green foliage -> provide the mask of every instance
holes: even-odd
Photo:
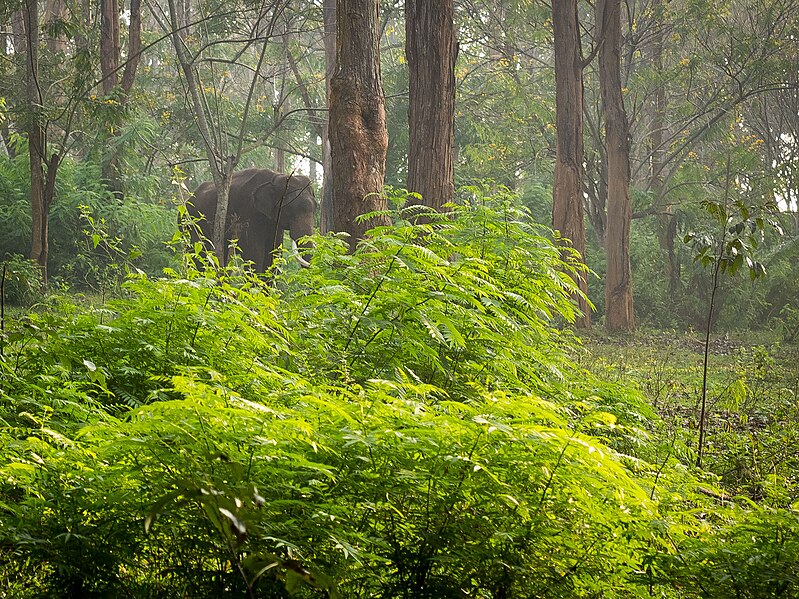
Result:
[[[29,306],[41,297],[42,280],[41,271],[36,263],[17,254],[13,254],[0,263],[0,275],[3,279],[3,300],[12,304]]]
[[[696,595],[705,598],[718,598],[739,597],[748,599],[774,597],[797,597],[795,588],[799,567],[799,513],[794,510],[763,509],[750,506],[746,510],[718,506],[712,515],[703,516],[704,529],[698,535],[682,535],[674,539],[674,553],[660,564],[663,569],[660,575],[679,585],[684,585],[697,590]]]
[[[690,551],[713,553],[714,530],[746,522],[750,512],[740,509],[722,523],[706,523],[686,510],[708,507],[693,478],[650,438],[653,415],[638,394],[592,376],[572,360],[580,351],[575,340],[555,326],[574,318],[572,269],[538,226],[504,194],[489,199],[476,189],[466,189],[463,204],[418,221],[418,209],[391,214],[397,225],[377,230],[350,256],[342,239],[318,236],[309,270],[278,260],[268,283],[236,266],[219,270],[196,254],[185,272],[155,281],[140,273],[128,279],[122,296],[95,308],[65,303],[12,322],[0,361],[2,424],[0,567],[3,593],[26,596],[443,597],[646,597],[655,586],[663,596],[677,596],[671,585],[695,575],[675,562],[672,536],[691,539]],[[751,516],[766,532],[771,520]],[[745,575],[758,579],[754,566]]]
[[[695,260],[703,266],[718,265],[718,273],[733,276],[744,266],[753,280],[766,274],[765,266],[753,258],[754,252],[758,247],[767,226],[781,233],[782,229],[776,220],[762,214],[763,210],[737,201],[731,211],[726,203],[704,200],[702,205],[714,222],[720,226],[722,235],[714,234],[711,229],[703,232],[690,232],[685,235],[684,242],[693,246]]]
[[[108,192],[100,182],[99,166],[89,162],[79,163],[68,160],[60,168],[56,188],[56,200],[51,210],[49,270],[53,279],[79,290],[99,292],[113,288],[121,282],[128,269],[139,269],[155,275],[174,262],[174,257],[165,244],[172,236],[178,226],[171,203],[152,203],[129,196],[121,201]],[[31,219],[26,160],[0,157],[0,256],[30,253]],[[24,154],[24,143],[17,149]]]

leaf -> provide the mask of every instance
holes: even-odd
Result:
[[[152,525],[161,513],[166,505],[183,495],[184,501],[177,502],[179,505],[185,503],[186,499],[193,497],[199,497],[202,493],[198,490],[191,491],[187,492],[183,490],[176,490],[159,499],[155,504],[153,504],[144,519],[144,527],[145,533],[149,532]]]

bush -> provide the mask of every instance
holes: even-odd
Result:
[[[17,324],[2,368],[2,431],[0,568],[6,589],[39,589],[28,594],[78,596],[418,597],[648,597],[655,572],[665,571],[673,505],[702,507],[702,496],[688,491],[695,481],[668,458],[651,467],[636,450],[648,438],[633,393],[596,380],[573,363],[574,341],[554,325],[573,319],[571,268],[541,230],[507,200],[470,193],[469,204],[442,216],[427,215],[428,224],[410,224],[411,213],[394,214],[397,225],[374,231],[353,256],[336,237],[317,238],[311,269],[298,270],[278,260],[271,284],[235,268],[188,272],[158,281],[140,275],[127,281],[126,295],[97,309],[34,315]]]
[[[0,269],[3,279],[3,300],[11,304],[22,306],[30,306],[37,300],[41,298],[42,286],[42,271],[36,263],[18,254],[13,254],[0,262]]]
[[[117,285],[126,275],[125,264],[151,274],[160,274],[164,268],[174,264],[174,257],[165,244],[177,230],[177,212],[171,204],[145,201],[130,196],[120,201],[101,184],[100,166],[89,162],[79,163],[67,158],[59,169],[56,188],[56,199],[50,213],[50,245],[48,269],[51,279],[80,290],[99,291]],[[0,156],[0,256],[14,254],[27,255],[30,249],[31,221],[27,162],[18,156],[14,161]],[[91,237],[96,231],[86,219],[90,215],[96,226],[102,226],[104,244],[97,247]],[[106,244],[107,239],[117,243],[111,252]],[[22,158],[28,154],[20,151]]]

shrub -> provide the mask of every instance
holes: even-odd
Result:
[[[666,458],[655,467],[633,453],[646,439],[645,421],[632,392],[595,380],[571,361],[575,341],[554,325],[573,319],[571,267],[538,227],[506,200],[471,194],[470,204],[413,225],[415,211],[393,214],[397,225],[375,230],[352,256],[336,237],[317,238],[311,268],[299,270],[278,259],[270,284],[236,268],[188,272],[157,281],[140,274],[127,282],[124,296],[97,309],[32,316],[15,326],[14,340],[0,364],[7,383],[0,392],[4,420],[0,542],[5,588],[57,595],[312,597],[645,597],[654,580],[667,546],[670,506],[702,506],[701,495],[686,491],[695,481]]]
[[[3,278],[3,300],[9,303],[28,307],[41,297],[42,283],[41,270],[36,263],[18,254],[13,254],[0,263],[0,274]]]

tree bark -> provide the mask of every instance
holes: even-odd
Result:
[[[141,33],[142,29],[141,16],[141,0],[131,0],[129,9],[130,13],[128,31],[128,47],[127,58],[121,82],[122,93],[121,102],[126,103],[132,88],[138,66],[141,58],[142,50]]]
[[[26,120],[26,127],[28,138],[31,193],[32,239],[30,258],[40,266],[46,282],[48,251],[48,208],[45,194],[44,161],[46,137],[39,112],[42,101],[38,79],[39,65],[38,60],[39,38],[39,25],[38,2],[34,0],[27,0],[23,9],[25,60],[24,78],[26,87],[26,97],[28,104],[28,112]]]
[[[62,157],[58,152],[50,153],[48,149],[47,126],[40,111],[45,101],[41,91],[42,85],[39,79],[39,67],[40,21],[37,0],[27,0],[22,9],[22,19],[24,34],[20,40],[20,45],[24,46],[25,66],[22,78],[25,82],[26,95],[28,110],[25,126],[28,138],[31,193],[32,239],[30,258],[40,266],[43,286],[47,287],[48,279],[47,265],[49,256],[49,212],[55,197],[56,174]]]
[[[632,215],[630,194],[629,127],[622,90],[620,68],[621,24],[620,0],[598,0],[596,6],[596,20],[601,47],[599,51],[600,83],[603,111],[605,118],[605,141],[607,150],[608,182],[606,250],[605,311],[605,326],[608,331],[634,331],[633,297],[629,248],[631,219]]]
[[[453,20],[453,0],[406,0],[406,54],[409,71],[409,112],[408,191],[420,194],[424,205],[440,210],[443,205],[454,200],[454,171],[453,158],[454,136],[455,82],[454,68],[457,53]],[[417,199],[409,203],[418,203]]]
[[[134,80],[141,53],[141,9],[140,0],[131,0],[128,35],[128,54],[121,82],[119,77],[121,54],[120,21],[120,12],[118,0],[101,0],[100,5],[101,26],[100,45],[101,87],[105,96],[117,93],[119,104],[125,106]],[[108,189],[119,198],[124,194],[119,169],[119,150],[113,140],[120,133],[112,129],[108,134],[107,146],[110,146],[110,153],[104,157],[102,165],[102,177]]]
[[[337,64],[331,83],[330,112],[330,132],[334,179],[333,190],[333,229],[349,233],[350,250],[354,250],[358,242],[370,227],[390,224],[387,217],[374,218],[356,223],[356,217],[367,212],[386,209],[387,201],[383,194],[388,137],[380,67],[379,40],[378,0],[337,0]]]
[[[583,99],[583,68],[577,7],[577,0],[561,0],[552,3],[554,38],[554,54],[556,89],[556,121],[557,137],[553,192],[553,228],[558,231],[585,260],[585,237],[583,188],[584,176]],[[574,298],[583,315],[574,322],[578,328],[590,328],[591,323],[590,308],[585,298],[579,295]],[[582,293],[587,293],[587,280],[578,273],[573,276]]]
[[[664,177],[666,154],[664,143],[666,100],[666,89],[663,82],[658,81],[650,107],[650,161],[649,186],[653,193],[657,209],[658,231],[658,241],[664,260],[669,293],[673,295],[680,290],[680,266],[676,256],[675,247],[677,224],[673,206],[664,187]],[[663,22],[663,0],[655,0],[653,7],[654,17],[652,42],[650,50],[650,59],[655,73],[663,73],[663,58],[665,46],[665,28]]]
[[[120,52],[120,25],[118,0],[101,0],[100,4],[101,20],[100,49],[100,61],[102,80],[102,89],[103,95],[110,95],[118,83],[118,75]]]
[[[49,25],[68,20],[67,14],[68,10],[64,0],[47,0],[45,3],[44,18],[44,24]],[[46,45],[52,54],[60,53],[66,55],[68,50],[68,42],[65,36],[61,35],[53,35],[46,38]]]
[[[323,179],[322,198],[320,206],[320,228],[322,235],[333,230],[334,213],[333,202],[333,172],[329,128],[330,130],[330,112],[331,82],[336,64],[336,39],[337,35],[336,20],[336,0],[324,0],[323,10],[324,24],[325,68],[326,96],[328,110],[322,137]]]

